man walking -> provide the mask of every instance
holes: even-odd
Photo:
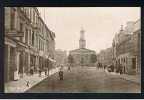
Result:
[[[59,76],[60,80],[63,80],[63,67],[62,64],[59,72]]]
[[[68,69],[70,72],[71,68],[70,64],[68,64],[68,65]]]

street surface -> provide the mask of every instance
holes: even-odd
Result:
[[[90,93],[94,92],[95,93],[139,93],[140,91],[140,84],[137,84],[133,82],[122,79],[117,76],[113,75],[102,70],[99,70],[94,67],[74,67],[76,68],[72,68],[71,71],[65,70],[64,73],[64,80],[60,81],[59,78],[58,73],[55,74],[49,77],[44,80],[27,91],[25,92],[30,93],[67,93],[80,93],[78,92]]]

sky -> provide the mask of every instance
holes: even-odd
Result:
[[[81,31],[82,27],[85,31],[86,47],[88,49],[95,50],[99,54],[100,50],[108,48],[112,46],[112,38],[113,40],[115,34],[120,30],[121,26],[121,25],[125,26],[127,21],[135,21],[140,18],[140,8],[138,7],[38,7],[38,9],[42,18],[49,28],[51,30],[55,33],[56,37],[55,39],[56,43],[55,45],[56,49],[67,50],[67,51],[79,48],[80,29]]]

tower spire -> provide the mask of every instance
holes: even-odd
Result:
[[[79,47],[80,48],[85,48],[86,46],[85,33],[84,35],[85,32],[83,28],[81,28],[80,34]]]

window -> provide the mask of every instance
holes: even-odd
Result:
[[[43,49],[43,40],[42,42],[42,51]]]
[[[11,20],[10,25],[11,30],[14,30],[15,24],[15,11],[12,7],[11,11],[11,15],[9,16],[11,16]]]
[[[24,24],[20,23],[20,32],[23,32],[23,25]],[[20,37],[20,41],[24,40],[23,39],[23,37]]]
[[[23,32],[23,25],[24,24],[20,23],[20,32]]]
[[[35,40],[35,47],[37,47],[37,40],[38,42],[37,38],[37,34],[36,33]]]
[[[40,49],[40,38],[39,40],[39,51]]]
[[[30,7],[29,14],[30,19],[32,22],[31,18],[32,20],[32,15],[31,17],[32,13],[32,9]]]
[[[29,45],[31,45],[31,30],[29,30]]]
[[[29,15],[28,13],[29,19],[31,19],[31,9],[30,7],[28,11]]]
[[[33,9],[33,23],[35,23],[35,13]]]
[[[24,12],[26,15],[26,7],[24,7]]]
[[[34,31],[32,34],[32,44],[34,47],[34,42],[35,38],[34,40],[35,36],[34,38]]]
[[[26,27],[25,36],[25,43],[28,44],[28,29]]]
[[[42,47],[43,45],[41,40],[41,49],[42,51]]]

